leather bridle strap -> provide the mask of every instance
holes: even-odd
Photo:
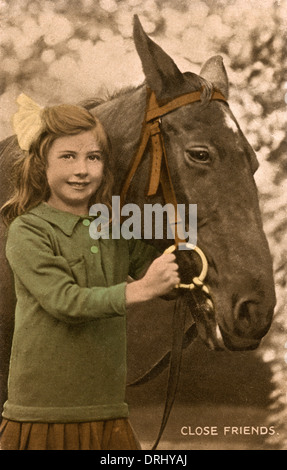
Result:
[[[166,204],[172,204],[174,208],[175,218],[169,222],[178,226],[181,222],[177,207],[177,202],[175,193],[171,178],[164,142],[160,127],[161,121],[161,117],[181,107],[201,100],[201,91],[196,91],[179,96],[165,104],[160,105],[157,100],[154,92],[147,88],[147,103],[140,144],[130,167],[120,195],[121,205],[122,207],[125,201],[127,192],[130,186],[132,180],[141,162],[147,146],[151,141],[151,165],[149,182],[147,196],[152,196],[156,194],[160,183],[163,192],[163,196]],[[221,100],[226,102],[226,100],[220,92],[214,91],[210,100]],[[174,232],[175,244],[186,241],[182,237],[181,239],[176,226]]]
[[[152,147],[150,176],[147,196],[154,196],[157,192],[160,183],[165,203],[173,205],[174,211],[174,217],[169,217],[169,211],[167,214],[169,218],[169,222],[170,226],[175,225],[174,230],[174,238],[176,246],[180,242],[185,243],[185,238],[181,239],[179,233],[179,228],[181,225],[181,220],[177,205],[177,201],[169,169],[163,138],[160,127],[160,120],[158,119],[151,124],[151,143]]]
[[[149,104],[146,114],[146,122],[149,122],[155,119],[163,116],[167,114],[172,111],[184,106],[201,100],[202,90],[196,91],[181,95],[171,100],[167,103],[163,105],[158,104],[155,94],[151,92]],[[226,98],[218,91],[214,91],[211,97],[211,100],[219,100],[227,102]]]

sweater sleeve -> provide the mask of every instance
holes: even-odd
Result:
[[[29,224],[18,218],[11,225],[9,229],[6,248],[6,255],[15,277],[15,282],[27,292],[22,294],[32,296],[44,310],[58,319],[70,323],[80,323],[100,318],[122,315],[126,314],[126,303],[125,296],[126,282],[107,287],[80,287],[74,279],[70,266],[65,258],[54,254],[49,234],[40,228]]]
[[[155,247],[146,243],[141,240],[137,239],[131,239],[129,241],[130,263],[130,267],[129,274],[132,278],[137,279],[141,278],[144,274],[150,265],[154,260],[156,258],[162,254],[157,251]]]

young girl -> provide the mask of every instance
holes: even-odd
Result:
[[[124,400],[126,381],[126,307],[167,294],[179,281],[174,255],[158,255],[154,249],[139,240],[92,239],[89,235],[89,226],[93,218],[88,215],[90,205],[99,202],[111,205],[113,163],[108,138],[99,120],[83,108],[70,105],[61,105],[42,109],[26,96],[21,95],[19,100],[20,108],[14,119],[14,125],[20,147],[24,150],[23,158],[15,164],[15,192],[2,209],[2,216],[9,227],[6,251],[7,257],[14,274],[17,303],[15,315],[15,325],[9,373],[8,398],[4,406],[1,428],[1,450],[19,450],[140,449],[128,419],[128,407]],[[128,275],[135,279],[132,283],[126,283]]]

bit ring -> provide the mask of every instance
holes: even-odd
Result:
[[[192,290],[196,288],[200,288],[204,290],[204,291],[207,289],[203,282],[207,274],[208,268],[208,263],[206,257],[201,249],[197,246],[193,245],[189,243],[186,243],[187,248],[196,252],[200,258],[202,263],[202,269],[200,274],[192,279],[192,281],[190,284],[186,284],[180,283],[175,286],[175,288],[182,288]],[[163,252],[167,254],[172,253],[177,249],[177,245],[174,244],[167,248],[167,249]]]

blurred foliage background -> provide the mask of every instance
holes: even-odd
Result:
[[[287,265],[287,220],[286,216],[287,148],[286,133],[287,125],[287,0],[145,0],[0,0],[1,27],[0,46],[1,73],[0,78],[0,138],[5,138],[13,133],[10,122],[11,116],[16,109],[15,100],[19,93],[24,92],[43,105],[66,101],[74,102],[111,92],[128,85],[138,85],[144,78],[132,38],[132,26],[133,14],[138,14],[147,33],[171,55],[181,70],[198,72],[201,64],[213,54],[222,54],[231,81],[230,104],[245,134],[256,151],[261,165],[256,175],[264,224],[273,257],[277,297],[276,315],[270,333],[266,336],[258,353],[271,368],[274,391],[271,399],[270,424],[275,423],[280,436],[276,435],[269,444],[287,449],[287,411],[286,407],[287,351],[286,281]]]

